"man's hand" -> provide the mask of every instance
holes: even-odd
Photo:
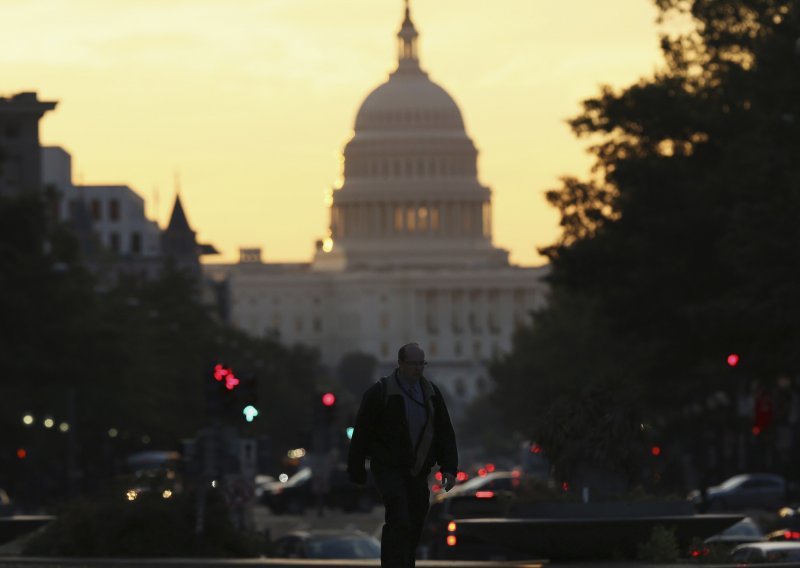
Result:
[[[354,483],[358,485],[365,485],[367,480],[367,475],[366,468],[363,467],[359,469],[348,469],[348,475],[350,480]]]
[[[456,484],[456,477],[451,473],[442,472],[442,486],[445,492],[449,492]]]

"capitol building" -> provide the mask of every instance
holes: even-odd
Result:
[[[230,322],[253,335],[274,335],[287,344],[301,343],[317,347],[324,363],[334,368],[345,354],[364,353],[376,357],[379,375],[394,369],[399,345],[416,340],[422,347],[430,364],[425,373],[445,391],[456,411],[491,388],[487,365],[493,355],[510,351],[514,328],[530,323],[531,312],[546,303],[546,267],[522,267],[509,264],[508,252],[492,244],[491,190],[479,181],[477,167],[478,150],[466,131],[462,113],[452,97],[421,68],[417,47],[418,35],[406,1],[405,16],[398,34],[398,64],[387,80],[366,96],[356,115],[353,137],[344,146],[343,185],[333,192],[327,237],[318,241],[314,258],[305,263],[262,263],[259,249],[241,249],[239,263],[203,267],[210,277],[226,282]]]

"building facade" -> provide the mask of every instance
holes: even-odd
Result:
[[[0,196],[17,195],[26,192],[37,192],[42,188],[39,128],[39,122],[44,113],[55,108],[56,102],[40,101],[35,92],[24,92],[8,97],[0,97]]]
[[[74,217],[78,206],[85,206],[91,219],[94,230],[101,244],[112,253],[122,256],[131,256],[154,257],[160,254],[160,230],[156,222],[145,217],[145,200],[128,185],[74,185],[72,178],[71,155],[61,147],[42,147],[42,177],[44,185],[56,188],[58,196],[58,216],[62,221]]]
[[[132,278],[143,281],[157,279],[167,264],[196,276],[201,277],[200,255],[217,253],[213,246],[197,244],[195,231],[189,225],[180,197],[176,195],[169,223],[163,230],[145,214],[145,201],[135,190],[126,185],[74,185],[72,178],[71,155],[61,147],[42,147],[41,152],[42,184],[56,191],[56,212],[58,220],[71,224],[79,240],[87,266],[105,283],[112,285],[122,278]]]
[[[507,251],[492,245],[491,190],[478,180],[477,149],[466,131],[461,111],[451,96],[421,69],[417,47],[418,34],[406,3],[405,16],[398,34],[398,66],[389,78],[366,97],[357,113],[353,135],[344,148],[343,185],[333,191],[328,234],[318,242],[313,261],[301,264],[262,263],[258,250],[244,250],[238,265],[207,265],[205,269],[216,278],[228,281],[231,322],[254,335],[274,334],[287,343],[304,343],[318,347],[324,362],[334,367],[342,357],[355,351],[374,355],[382,373],[395,367],[398,346],[411,341],[419,341],[431,363],[428,373],[459,402],[465,403],[489,389],[486,365],[493,355],[509,351],[514,327],[529,323],[531,311],[545,304],[547,289],[543,279],[548,268],[510,266]]]

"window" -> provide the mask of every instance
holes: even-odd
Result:
[[[112,232],[109,236],[109,245],[111,250],[115,253],[120,253],[120,237],[118,233]]]
[[[468,324],[471,331],[476,333],[481,331],[481,328],[479,320],[477,316],[474,312],[468,312]]]
[[[416,228],[416,210],[413,206],[406,209],[406,227],[409,232],[414,232]]]
[[[404,227],[403,218],[403,208],[397,205],[394,209],[394,228],[396,232],[402,232]]]
[[[482,207],[482,222],[483,236],[487,238],[491,237],[491,207],[489,203],[484,203]]]
[[[113,199],[109,201],[109,217],[112,221],[116,221],[120,219],[120,204],[118,199]]]
[[[473,354],[475,358],[480,358],[482,353],[482,347],[481,342],[476,340],[473,344]]]
[[[131,236],[131,252],[134,254],[140,254],[142,251],[142,245],[141,234],[137,232],[133,232]]]
[[[92,199],[90,203],[90,212],[92,219],[96,221],[101,219],[101,202],[97,199]]]
[[[420,231],[428,231],[428,218],[429,212],[427,207],[419,207],[418,212],[418,225]]]
[[[320,333],[322,330],[322,321],[320,317],[316,315],[313,319],[313,328],[315,333]]]

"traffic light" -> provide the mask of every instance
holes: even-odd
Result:
[[[740,360],[740,356],[736,353],[731,353],[727,356],[726,361],[728,365],[728,366],[732,368],[737,366]]]
[[[247,422],[252,422],[259,415],[258,404],[257,379],[251,375],[241,380],[241,385],[238,390],[241,411]]]
[[[244,413],[244,420],[251,421],[258,415],[256,403],[256,383],[254,378],[242,375],[224,362],[215,361],[210,364],[205,380],[206,410],[213,415],[232,421],[241,420]],[[253,406],[245,412],[246,406]]]
[[[336,418],[336,411],[337,407],[335,394],[331,392],[325,392],[321,397],[323,419],[326,424],[331,424],[335,422]]]
[[[218,363],[214,366],[213,373],[213,378],[223,386],[226,390],[231,391],[235,389],[239,385],[241,381],[234,373],[231,368]]]

